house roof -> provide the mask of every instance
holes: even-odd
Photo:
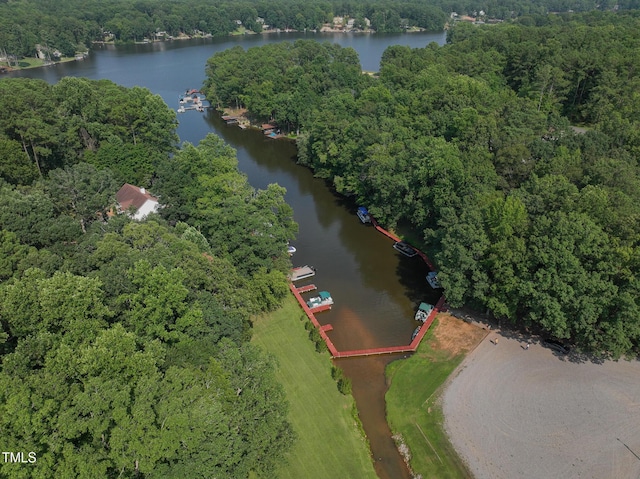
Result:
[[[116,194],[116,199],[120,206],[121,210],[125,211],[132,207],[133,207],[137,210],[148,200],[158,202],[157,198],[150,194],[145,189],[126,183],[122,187]]]

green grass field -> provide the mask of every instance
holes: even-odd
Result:
[[[281,310],[255,320],[253,342],[275,356],[279,361],[278,378],[285,388],[290,405],[289,419],[298,437],[288,456],[288,464],[280,468],[277,478],[282,479],[323,479],[348,478],[359,479],[376,478],[368,446],[353,416],[354,402],[352,396],[344,396],[338,392],[336,383],[331,377],[331,362],[328,353],[317,353],[300,318],[304,313],[292,296],[287,298]]]
[[[440,479],[451,478],[464,478],[470,476],[449,442],[443,430],[443,414],[438,402],[440,387],[462,360],[463,354],[451,358],[446,351],[434,351],[431,346],[433,330],[437,324],[437,319],[422,342],[418,350],[411,358],[390,363],[387,369],[387,376],[391,381],[391,386],[386,395],[387,417],[391,428],[394,434],[400,433],[411,452],[411,467],[416,474],[422,474],[424,478],[436,477]]]

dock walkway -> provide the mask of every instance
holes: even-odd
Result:
[[[299,293],[305,293],[316,290],[317,288],[315,284],[309,284],[311,285],[307,285],[299,287],[296,288]]]

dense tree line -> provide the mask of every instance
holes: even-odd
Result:
[[[360,83],[367,80],[361,74],[361,69],[357,53],[351,48],[342,48],[336,44],[322,43],[311,40],[299,40],[293,43],[281,43],[246,50],[238,46],[215,55],[207,61],[204,90],[211,102],[238,107],[247,107],[251,115],[258,119],[275,121],[288,130],[296,130],[304,123],[309,122],[313,113],[328,92],[339,90],[355,91]]]
[[[36,178],[46,176],[49,171],[83,160],[100,168],[108,165],[117,180],[143,184],[150,180],[155,162],[175,149],[178,140],[175,130],[177,123],[175,112],[168,109],[161,97],[139,87],[127,89],[108,81],[93,81],[69,77],[52,86],[42,80],[20,79],[7,79],[0,82],[0,152],[0,176],[10,183],[28,185]]]
[[[50,52],[56,50],[67,56],[73,56],[75,52],[89,48],[92,42],[103,40],[105,31],[111,33],[116,42],[131,42],[154,38],[155,33],[162,32],[172,36],[202,34],[217,36],[226,35],[237,30],[237,19],[250,31],[261,32],[263,24],[275,29],[315,30],[332,21],[335,15],[354,19],[354,28],[367,28],[366,19],[370,20],[370,28],[377,32],[399,32],[408,27],[418,27],[433,31],[442,30],[450,13],[477,15],[482,11],[487,18],[505,19],[545,15],[550,11],[560,12],[620,9],[640,8],[639,0],[628,0],[596,2],[592,0],[547,0],[534,2],[528,1],[495,0],[487,3],[476,0],[436,0],[427,4],[419,0],[327,0],[302,1],[298,0],[251,0],[210,2],[206,0],[143,0],[132,2],[125,0],[62,0],[54,2],[43,0],[28,0],[17,2],[0,0],[0,56],[4,53],[17,57],[28,57],[36,55],[36,44]]]
[[[273,360],[247,343],[251,335],[250,316],[274,308],[288,291],[286,242],[297,230],[282,189],[274,184],[264,191],[253,190],[238,170],[234,151],[213,135],[198,145],[175,149],[175,114],[144,88],[123,89],[109,82],[68,78],[50,87],[42,82],[22,79],[0,81],[0,89],[26,101],[14,101],[9,116],[4,105],[0,137],[3,178],[0,182],[0,432],[4,451],[34,451],[38,461],[32,465],[0,461],[1,477],[129,477],[214,477],[247,478],[252,471],[269,477],[293,440],[283,389],[276,381]],[[124,214],[112,216],[114,197],[123,181],[147,181],[163,202],[162,214],[137,223]]]
[[[450,305],[470,304],[499,318],[516,321],[562,339],[571,340],[585,350],[613,357],[638,353],[640,345],[640,244],[640,201],[638,71],[639,19],[634,15],[590,14],[551,17],[539,27],[520,24],[486,27],[457,25],[443,48],[433,44],[425,48],[390,47],[383,56],[379,79],[368,77],[328,80],[325,88],[308,88],[320,80],[298,84],[289,81],[290,70],[303,77],[310,71],[351,71],[353,60],[342,61],[339,53],[321,56],[309,66],[292,55],[294,66],[282,60],[282,52],[294,52],[302,46],[282,48],[271,46],[246,52],[230,51],[210,58],[208,66],[213,92],[234,91],[230,97],[239,98],[255,116],[269,113],[279,122],[289,103],[281,101],[307,93],[309,110],[292,125],[302,130],[298,140],[300,162],[313,168],[317,176],[331,180],[339,192],[367,205],[376,217],[391,227],[406,222],[422,234],[424,243],[436,260]],[[267,86],[261,75],[269,63],[282,70],[279,80]],[[580,123],[587,131],[577,134],[570,124]],[[248,61],[257,74],[245,78]]]

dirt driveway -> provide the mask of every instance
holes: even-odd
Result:
[[[446,430],[454,446],[477,479],[549,478],[640,479],[640,361],[605,362],[601,364],[573,361],[535,343],[526,351],[521,340],[501,336],[498,332],[491,332],[480,345],[471,353],[450,380],[443,397]]]

